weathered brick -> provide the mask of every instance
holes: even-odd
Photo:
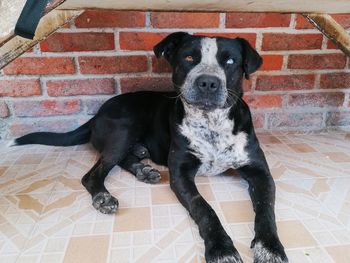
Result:
[[[282,107],[282,96],[280,95],[245,95],[243,99],[246,101],[250,108],[255,109],[275,108],[278,108]]]
[[[115,86],[113,78],[93,78],[89,79],[84,79],[54,80],[50,80],[46,82],[47,91],[49,96],[66,96],[83,95],[106,94],[111,94],[115,93]]]
[[[283,55],[262,55],[263,61],[263,63],[260,69],[258,70],[279,70],[282,68],[283,62]]]
[[[331,16],[343,27],[346,29],[350,28],[350,14],[332,14]]]
[[[119,35],[120,48],[123,50],[153,50],[153,47],[158,43],[165,37],[169,34],[168,33],[164,33],[144,32],[120,32]]]
[[[23,97],[40,95],[41,93],[40,83],[39,79],[27,80],[21,80],[17,79],[15,80],[0,80],[0,97],[2,96]]]
[[[115,50],[114,37],[114,33],[94,32],[84,32],[82,33],[56,33],[52,35],[45,40],[40,43],[41,51],[46,52],[61,52],[84,51],[92,51],[111,50]]]
[[[322,45],[323,38],[321,34],[298,34],[276,33],[264,33],[263,35],[262,50],[301,50],[320,49]]]
[[[104,102],[108,99],[105,98],[95,98],[91,99],[83,99],[82,102],[83,103],[87,114],[91,115],[95,115]]]
[[[36,100],[32,101],[24,100],[19,100],[13,101],[13,106],[14,114],[17,116],[29,117],[30,116],[47,116],[64,115],[68,115],[76,113],[80,111],[80,100],[73,99],[65,100]]]
[[[78,62],[79,60],[80,69],[81,73],[86,74],[110,74],[123,73],[144,72],[148,70],[148,64],[147,57],[142,55],[137,55],[133,56],[105,56],[93,57],[89,56],[83,57],[79,57]]]
[[[320,88],[325,89],[341,89],[350,88],[350,73],[330,73],[328,74],[322,74],[321,77],[320,84]]]
[[[341,69],[345,67],[346,65],[346,56],[343,54],[293,54],[289,56],[288,64],[288,68],[293,69]]]
[[[194,35],[201,35],[209,37],[221,37],[232,38],[236,38],[238,37],[246,39],[253,47],[256,47],[256,34],[254,33],[229,33],[211,32],[195,32]]]
[[[169,91],[173,90],[173,85],[171,79],[172,78],[158,77],[138,77],[134,78],[122,78],[121,81],[121,89],[122,93],[132,92],[144,90],[157,91]]]
[[[259,129],[264,128],[265,116],[265,114],[263,113],[252,112],[252,116],[253,124],[255,129]]]
[[[256,28],[277,27],[289,27],[291,15],[290,14],[270,13],[226,13],[226,27],[235,28]]]
[[[265,91],[271,91],[278,90],[282,91],[291,90],[306,90],[314,88],[315,79],[315,75],[261,75],[257,77],[256,90]]]
[[[170,65],[166,60],[164,57],[158,58],[157,58],[154,56],[152,56],[152,72],[159,73],[167,73],[172,72],[172,69]]]
[[[269,114],[267,118],[268,128],[271,129],[279,128],[290,129],[301,129],[306,128],[304,129],[317,128],[321,128],[323,120],[322,113],[304,113],[283,112],[281,113],[273,113]]]
[[[343,105],[344,101],[344,93],[339,92],[335,92],[329,93],[321,92],[323,93],[317,93],[295,94],[290,94],[288,97],[288,106],[291,107],[298,107],[302,106],[311,107],[320,107],[339,106]]]
[[[136,27],[145,27],[145,13],[136,11],[119,11],[101,10],[95,11],[97,10],[88,10],[81,15],[75,19],[75,23],[76,27],[81,28],[89,28],[112,27],[125,28]]]
[[[5,101],[0,100],[0,116],[1,118],[5,118],[9,116],[9,110],[7,105]]]
[[[73,58],[63,57],[24,57],[22,58],[18,58],[4,68],[4,73],[8,75],[19,75],[23,74],[28,75],[44,75],[51,74],[49,75],[58,74],[71,74],[75,73],[75,68]]]
[[[219,26],[219,13],[200,13],[178,12],[151,12],[151,23],[154,28],[215,28]]]
[[[329,126],[349,126],[350,124],[350,112],[328,112],[326,116],[326,125]]]
[[[20,118],[15,120],[10,124],[10,128],[11,136],[16,137],[24,135],[33,132],[47,131],[48,132],[65,132],[73,130],[79,126],[80,126],[79,120],[75,118],[69,119],[63,119],[39,118],[41,119],[35,118]]]

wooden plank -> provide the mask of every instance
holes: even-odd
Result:
[[[107,9],[130,10],[154,10],[203,11],[232,11],[255,12],[285,12],[308,13],[350,13],[350,0],[292,0],[288,1],[284,0],[211,0],[103,0],[99,1],[93,0],[67,0],[58,8],[63,9]]]
[[[0,16],[1,20],[0,25],[0,47],[16,35],[14,35],[14,30],[16,23],[25,4],[26,0],[0,0]],[[49,12],[66,0],[50,0],[47,5],[45,11],[45,15]]]
[[[26,39],[19,36],[15,36],[9,40],[3,45],[0,48],[0,69],[22,54],[27,50],[32,47],[40,41],[44,39],[66,23],[81,14],[84,11],[78,10],[72,10],[68,11],[62,10],[54,10],[48,14],[43,17],[40,21],[33,40]]]
[[[350,56],[350,34],[348,34],[346,30],[333,19],[330,15],[326,14],[305,14],[304,16],[313,24],[328,38],[336,44],[346,55]]]

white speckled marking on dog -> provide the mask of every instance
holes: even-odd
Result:
[[[276,255],[263,246],[261,242],[257,242],[259,243],[256,243],[253,249],[254,258],[254,262],[260,262],[279,263],[288,263],[288,260],[284,260],[278,255]]]
[[[208,112],[204,110],[199,109],[184,102],[185,111],[185,115],[181,125],[179,127],[181,132],[189,141],[189,146],[191,153],[195,155],[202,163],[198,170],[197,175],[216,175],[221,173],[230,168],[238,168],[249,163],[249,157],[245,148],[247,144],[247,134],[243,132],[239,132],[236,136],[232,133],[234,126],[234,121],[229,119],[228,116],[229,109],[217,109]]]

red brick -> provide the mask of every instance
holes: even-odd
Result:
[[[14,114],[17,116],[21,116],[25,117],[32,116],[40,116],[63,115],[69,115],[80,111],[80,101],[76,99],[71,99],[69,100],[38,100],[32,101],[24,100],[20,100],[13,101]]]
[[[326,125],[329,126],[349,126],[350,124],[350,112],[328,112],[326,116]]]
[[[327,49],[338,49],[338,46],[330,40],[328,38],[327,40]]]
[[[2,96],[23,97],[41,95],[41,92],[40,83],[39,79],[34,79],[32,80],[0,80],[0,97]]]
[[[209,37],[217,37],[236,38],[238,37],[246,39],[254,48],[256,45],[256,34],[254,33],[229,33],[205,32],[195,32],[194,35],[201,35]]]
[[[321,34],[298,34],[276,33],[264,33],[263,35],[262,50],[301,50],[320,49],[322,45],[323,38]]]
[[[46,83],[48,95],[51,96],[65,96],[84,95],[107,94],[115,94],[115,86],[113,78],[107,78],[105,79],[97,78],[95,79],[81,79],[59,80],[51,80]]]
[[[0,101],[0,116],[1,118],[5,118],[9,116],[9,110],[7,105],[5,101]]]
[[[115,50],[114,37],[114,33],[88,32],[83,33],[56,33],[52,35],[44,41],[43,40],[40,44],[41,51],[46,52],[61,52],[84,51],[92,51],[111,50]]]
[[[255,109],[275,108],[278,108],[282,107],[282,96],[280,95],[247,95],[242,98],[246,101],[250,108]]]
[[[306,18],[301,15],[297,15],[296,20],[295,28],[298,29],[313,29],[316,27],[310,23]]]
[[[11,124],[10,127],[11,136],[17,137],[33,132],[45,131],[52,132],[65,132],[73,130],[79,126],[79,122],[76,118],[72,119],[53,119],[47,118],[41,119],[33,118],[22,118],[14,120]]]
[[[158,43],[165,37],[169,34],[168,33],[164,33],[142,32],[120,32],[119,34],[120,48],[123,50],[153,50],[153,47]]]
[[[145,72],[148,68],[148,64],[147,57],[142,55],[136,55],[134,56],[106,56],[92,57],[88,56],[84,57],[79,57],[78,62],[79,60],[80,69],[81,73],[86,74],[109,74],[124,73],[141,72]]]
[[[257,129],[264,128],[265,116],[265,114],[261,113],[252,112],[252,117],[254,128]]]
[[[288,98],[288,105],[292,107],[302,106],[313,107],[320,107],[339,106],[343,105],[344,101],[344,93],[338,92],[333,92],[331,93],[317,93],[295,94],[290,94]]]
[[[293,69],[343,69],[346,65],[346,56],[343,54],[294,54],[289,56],[288,64],[288,68]]]
[[[151,12],[151,23],[154,28],[217,28],[219,25],[219,19],[220,21],[219,13],[200,13],[178,12]]]
[[[173,90],[173,85],[171,79],[172,78],[156,77],[139,77],[135,78],[122,78],[121,81],[121,89],[122,93],[132,92],[144,90],[157,91],[169,91]]]
[[[166,60],[164,57],[158,58],[157,58],[154,56],[152,56],[152,72],[159,73],[167,73],[172,72],[172,69],[170,65]]]
[[[251,76],[249,80],[248,80],[244,78],[243,79],[243,85],[242,83],[243,90],[244,92],[248,92],[252,90],[252,82],[253,78]]]
[[[4,68],[4,73],[8,75],[18,75],[22,74],[29,75],[64,74],[71,74],[75,73],[75,68],[73,58],[63,57],[25,57],[21,58],[18,58]]]
[[[256,90],[265,91],[269,91],[278,90],[282,91],[291,90],[306,90],[314,88],[315,79],[315,75],[261,75],[257,77]]]
[[[126,28],[133,27],[145,27],[145,12],[129,11],[118,11],[100,10],[96,11],[94,10],[90,10],[85,12],[81,15],[75,19],[75,23],[76,27],[81,28],[88,28],[111,27]]]
[[[262,55],[263,61],[263,63],[260,69],[258,70],[279,70],[282,68],[283,60],[283,55]]]
[[[327,74],[323,74],[321,75],[320,88],[323,89],[343,89],[350,88],[350,73],[331,73]]]
[[[322,113],[304,113],[306,112],[300,113],[283,112],[279,113],[270,113],[267,119],[268,127],[270,129],[278,128],[297,129],[304,128],[308,129],[313,128],[321,128],[322,126],[323,120]]]
[[[291,15],[290,14],[270,13],[227,13],[226,16],[226,27],[235,28],[256,28],[277,27],[289,27]]]

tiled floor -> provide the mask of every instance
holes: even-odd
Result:
[[[162,167],[162,180],[161,184],[151,186],[137,181],[133,176],[115,167],[108,178],[107,186],[119,200],[120,207],[116,215],[104,215],[95,211],[91,205],[90,197],[80,184],[80,179],[91,166],[96,158],[96,154],[89,145],[65,148],[41,146],[0,147],[0,262],[70,262],[74,263],[105,262],[203,262],[203,243],[199,236],[197,228],[169,189],[167,171]],[[295,134],[285,133],[263,134],[259,136],[277,185],[276,209],[279,233],[291,262],[342,263],[350,263],[350,135],[343,132],[330,132],[322,134]],[[246,183],[237,176],[229,175],[223,175],[214,177],[198,177],[197,181],[200,191],[214,208],[234,242],[245,262],[252,262],[249,246],[253,235],[253,214]]]

